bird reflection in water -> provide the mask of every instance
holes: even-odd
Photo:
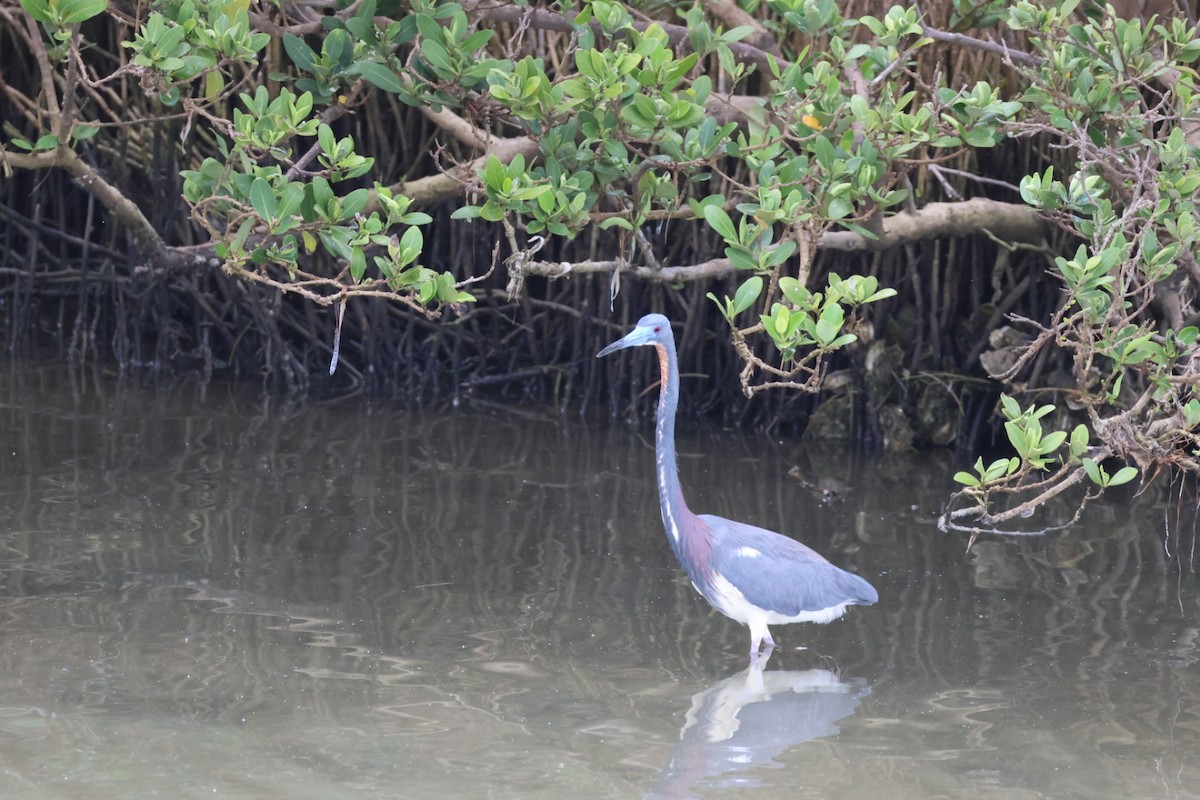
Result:
[[[653,788],[646,793],[647,798],[670,800],[695,797],[693,790],[703,787],[729,787],[750,788],[761,784],[751,771],[783,767],[774,758],[804,741],[839,734],[838,722],[853,713],[871,690],[862,678],[844,681],[828,670],[763,671],[769,656],[694,696],[678,745],[674,747]]]

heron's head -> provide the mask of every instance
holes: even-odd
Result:
[[[602,357],[622,349],[637,346],[662,344],[674,341],[669,320],[661,314],[650,314],[641,318],[634,329],[625,336],[602,349],[596,357]]]

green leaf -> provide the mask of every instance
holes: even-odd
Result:
[[[1188,429],[1194,428],[1200,425],[1200,399],[1193,397],[1182,409],[1184,417],[1184,423]]]
[[[421,251],[423,247],[423,235],[421,230],[416,227],[409,227],[404,233],[400,240],[401,249],[412,249],[417,251]]]
[[[774,316],[763,318],[771,320],[769,328],[778,336],[782,336],[786,334],[791,317],[791,313],[788,309],[777,304],[773,309]]]
[[[108,0],[60,0],[59,9],[63,22],[70,24],[78,24],[102,13],[108,8]]]
[[[444,46],[435,40],[427,39],[422,43],[421,52],[428,62],[441,77],[450,77],[454,75],[455,71],[450,55]]]
[[[749,278],[739,287],[734,296],[732,308],[734,316],[749,308],[760,297],[763,286],[763,278],[757,275]]]
[[[364,208],[369,198],[369,190],[365,188],[359,188],[347,194],[342,200],[342,218],[347,219],[352,218]]]
[[[1122,485],[1129,482],[1138,475],[1138,470],[1131,466],[1125,466],[1116,472],[1107,483],[1107,487],[1113,487]]]
[[[366,268],[366,259],[365,254],[362,248],[356,246],[350,251],[349,264],[352,278],[356,283],[361,282],[364,276]]]
[[[829,346],[838,332],[838,326],[823,318],[820,318],[815,325],[815,338],[823,345]]]
[[[813,153],[819,165],[831,172],[836,158],[836,153],[834,147],[827,137],[823,135],[819,135],[813,138]]]
[[[863,304],[875,302],[897,296],[897,291],[892,288],[885,288],[877,291],[872,294],[863,301]]]
[[[1015,422],[1009,421],[1004,424],[1004,428],[1010,442],[1014,448],[1024,459],[1028,452],[1024,432]]]
[[[401,94],[406,88],[394,71],[376,62],[364,61],[355,65],[355,69],[364,79],[378,88],[394,94]]]
[[[479,30],[464,39],[459,44],[461,50],[465,53],[473,53],[481,48],[489,42],[495,32],[491,30]]]
[[[284,48],[293,62],[299,69],[310,73],[314,72],[317,56],[311,47],[300,38],[290,33],[286,33],[283,37]]]
[[[580,74],[593,80],[599,80],[601,74],[596,68],[593,61],[593,56],[597,54],[591,49],[579,48],[575,53],[576,66]]]
[[[758,268],[757,262],[749,252],[743,247],[738,246],[725,248],[725,255],[729,258],[731,263],[735,268],[745,270],[753,270]]]
[[[955,481],[969,487],[977,487],[981,485],[981,483],[979,479],[970,473],[963,471],[959,471],[952,477]]]
[[[1055,431],[1045,436],[1041,441],[1039,447],[1039,451],[1044,454],[1052,452],[1060,447],[1062,443],[1066,440],[1067,434],[1063,431]]]
[[[254,220],[247,218],[241,223],[230,244],[233,252],[238,253],[243,252],[244,246],[248,238],[254,227]]]
[[[288,183],[284,189],[276,213],[279,218],[283,219],[291,216],[299,210],[304,198],[304,189],[300,184],[294,183]]]
[[[783,242],[767,251],[764,260],[764,266],[773,268],[782,264],[793,255],[798,245],[793,241],[789,240]]]
[[[354,38],[360,41],[370,41],[375,35],[376,29],[372,20],[373,13],[363,5],[359,7],[358,15],[345,19],[344,23],[346,28]],[[368,12],[365,15],[364,10]]]
[[[727,44],[737,42],[745,38],[755,32],[755,28],[748,25],[742,25],[730,29],[721,34],[720,40]]]
[[[432,39],[439,42],[443,40],[443,28],[437,21],[427,14],[417,14],[415,17],[416,26],[422,37],[426,39]]]
[[[457,209],[451,213],[451,219],[463,219],[468,220],[480,217],[480,207],[468,205]]]
[[[1021,416],[1021,410],[1019,404],[1010,395],[1002,394],[1000,398],[1003,411],[1006,417],[1011,420]]]
[[[1069,456],[1073,459],[1080,457],[1087,449],[1089,442],[1089,431],[1086,425],[1080,424],[1073,429],[1071,434],[1069,446]]]
[[[798,308],[808,308],[812,303],[812,295],[803,284],[796,279],[789,276],[786,276],[780,279],[779,284],[780,290],[788,301]]]
[[[353,43],[348,32],[343,29],[335,28],[326,37],[322,47],[322,51],[332,65],[336,67],[346,67],[353,51]]]
[[[525,201],[538,198],[540,196],[552,190],[551,186],[544,184],[525,187],[518,190],[512,194],[512,200]]]
[[[434,299],[437,289],[435,281],[426,281],[420,286],[418,298],[421,303],[426,304],[430,302]]]
[[[324,153],[332,158],[337,150],[337,141],[331,127],[324,123],[320,123],[317,132],[318,143]]]
[[[403,216],[399,221],[407,225],[425,225],[431,223],[433,219],[429,214],[422,212],[411,212]]]
[[[713,205],[706,205],[703,209],[703,215],[710,226],[730,244],[738,243],[738,237],[732,221],[723,208]]]
[[[36,21],[45,24],[52,24],[56,22],[55,16],[51,11],[49,4],[46,0],[20,0],[21,7]]]
[[[323,208],[327,207],[330,201],[334,199],[334,194],[327,180],[323,177],[318,175],[313,178],[310,184],[314,205]]]
[[[498,192],[502,191],[503,186],[503,182],[506,176],[506,172],[503,163],[495,155],[490,155],[487,160],[483,173],[484,182],[487,188],[493,191]]]
[[[850,216],[853,212],[853,205],[849,200],[839,197],[835,197],[829,201],[827,213],[828,218],[832,220],[838,220]]]
[[[505,210],[492,200],[488,200],[480,209],[479,216],[488,221],[493,222],[497,222],[501,220],[505,217]]]
[[[1105,485],[1103,478],[1108,476],[1104,474],[1099,465],[1095,460],[1089,457],[1084,457],[1082,461],[1085,471],[1089,478],[1095,483],[1101,486]]]
[[[264,179],[260,177],[254,179],[249,193],[252,206],[259,217],[266,221],[274,220],[277,208],[277,199],[271,185]]]
[[[964,139],[967,145],[978,148],[991,148],[1002,138],[995,128],[984,126],[967,128],[964,133]]]
[[[995,461],[984,470],[981,456],[977,461],[975,467],[977,471],[981,476],[981,483],[991,483],[999,480],[1007,474],[1011,474],[1019,464],[1019,459],[1015,458],[1009,459],[1000,459]]]

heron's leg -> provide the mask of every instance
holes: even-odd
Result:
[[[769,659],[775,647],[775,643],[768,628],[765,633],[764,641],[765,645],[762,651],[764,666],[767,659]]]
[[[765,625],[759,630],[752,629],[750,656],[750,661],[752,665],[759,663],[760,656],[764,658],[764,661],[769,658],[775,647],[775,643],[768,629]]]
[[[767,642],[766,653],[769,654],[775,645],[770,635],[769,630],[763,620],[754,620],[749,623],[751,644],[750,649],[750,663],[755,665],[758,661],[761,647],[764,640]]]

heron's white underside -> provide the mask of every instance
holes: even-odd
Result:
[[[730,618],[749,627],[752,640],[752,652],[757,650],[763,640],[773,641],[770,636],[768,626],[774,624],[786,624],[803,622],[828,623],[844,615],[849,605],[844,602],[827,608],[810,611],[804,611],[791,616],[760,608],[749,602],[740,590],[720,574],[715,574],[711,582],[712,594],[706,597],[718,611]]]

